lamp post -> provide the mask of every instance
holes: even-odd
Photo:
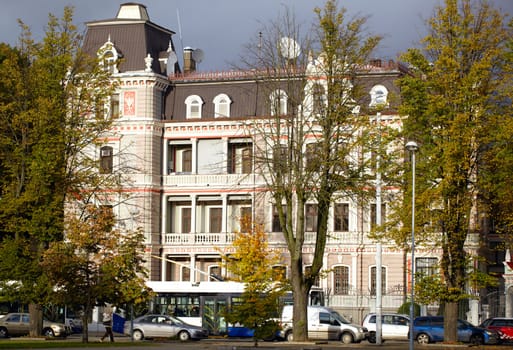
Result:
[[[411,220],[411,284],[410,316],[410,329],[409,346],[409,350],[413,350],[414,348],[413,330],[414,312],[414,295],[415,279],[414,272],[415,258],[414,260],[415,252],[415,187],[415,154],[418,149],[417,143],[413,141],[407,142],[405,147],[409,151],[411,155],[412,173],[412,201],[411,203],[412,207],[411,211],[412,215]]]

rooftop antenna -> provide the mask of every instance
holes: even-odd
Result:
[[[184,47],[183,46],[182,30],[181,25],[179,10],[177,7],[177,18],[179,34],[180,44],[182,52],[183,52]]]
[[[199,49],[195,49],[192,53],[192,58],[197,66],[199,66],[199,62],[200,64],[204,58],[204,54],[203,50]]]

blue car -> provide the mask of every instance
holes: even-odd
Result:
[[[435,342],[439,342],[444,340],[444,318],[439,316],[424,316],[415,318],[413,328],[413,335],[419,344],[425,344]],[[458,341],[481,345],[482,344],[495,344],[499,343],[499,337],[497,332],[474,326],[470,323],[466,321],[458,319],[457,333]]]

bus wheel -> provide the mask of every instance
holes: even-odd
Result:
[[[286,333],[285,338],[288,342],[292,342],[293,340],[293,333],[294,332],[290,331]]]

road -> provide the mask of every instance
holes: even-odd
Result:
[[[105,347],[95,347],[95,349],[102,349],[109,350],[116,349],[139,350],[155,349],[184,350],[248,350],[252,349],[273,350],[322,350],[359,349],[363,350],[368,349],[376,350],[380,349],[387,350],[409,350],[409,342],[405,341],[387,341],[380,345],[372,344],[365,341],[358,344],[344,344],[335,341],[323,342],[258,342],[258,348],[255,348],[253,342],[248,339],[206,339],[204,340],[187,342],[183,343],[176,340],[158,341],[144,341],[124,346],[109,347],[107,342]],[[414,344],[414,350],[463,350],[471,345],[449,345],[437,343],[426,345]],[[505,350],[511,347],[506,345],[494,346],[473,346],[471,350]],[[116,342],[121,343],[130,342],[129,338],[121,336],[116,338]],[[92,336],[89,342],[97,342],[99,338]]]

